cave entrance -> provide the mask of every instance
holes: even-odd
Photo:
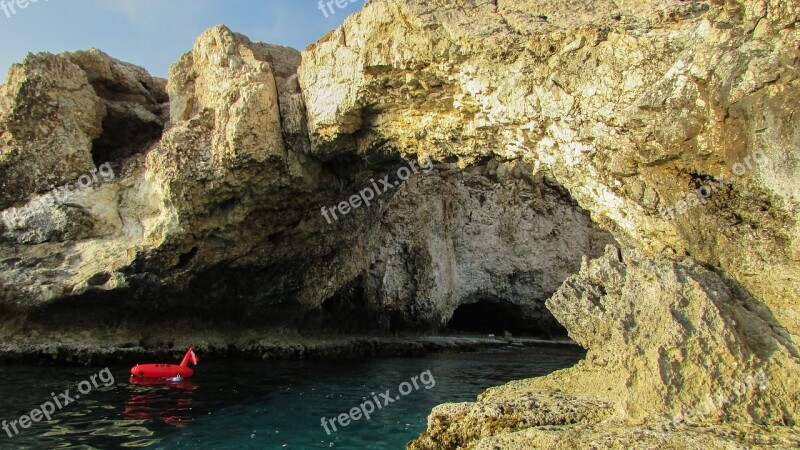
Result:
[[[110,103],[107,107],[107,113],[102,123],[103,133],[93,142],[92,151],[92,157],[96,166],[111,162],[118,162],[142,151],[160,138],[163,132],[163,125],[155,115],[147,119],[138,119],[132,107],[115,105]]]
[[[567,331],[558,322],[546,308],[534,315],[526,314],[521,307],[504,300],[482,299],[475,303],[463,304],[456,309],[452,317],[447,324],[448,329],[462,332],[483,333],[489,333],[501,336],[506,332],[519,335],[549,338],[559,338],[567,335]]]
[[[480,300],[476,302],[459,306],[448,323],[448,328],[460,331],[490,333],[501,335],[506,331],[513,333],[520,333],[524,326],[521,315],[521,309],[508,301]]]

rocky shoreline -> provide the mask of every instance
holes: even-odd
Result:
[[[549,346],[572,348],[577,352],[584,351],[572,340],[551,340],[521,337],[507,338],[482,336],[446,335],[302,335],[294,333],[275,334],[274,330],[244,331],[236,338],[214,334],[190,341],[183,337],[178,341],[171,342],[154,340],[143,345],[131,343],[92,343],[90,339],[76,339],[71,342],[55,343],[50,338],[41,341],[27,340],[23,343],[4,342],[0,344],[0,363],[18,363],[48,365],[78,365],[95,366],[129,364],[133,361],[156,360],[169,360],[180,358],[187,347],[193,346],[198,354],[211,359],[269,360],[276,359],[341,359],[404,356],[419,356],[432,353],[455,352],[472,352],[491,348]]]
[[[795,0],[589,1],[370,0],[361,12],[303,51],[257,42],[220,25],[207,30],[162,80],[97,50],[32,55],[13,67],[0,91],[0,209],[0,334],[5,358],[87,364],[141,357],[168,357],[192,344],[224,357],[338,357],[397,354],[509,344],[500,340],[409,337],[402,333],[447,329],[571,338],[587,351],[586,358],[570,369],[488,390],[477,402],[441,405],[432,412],[428,429],[410,448],[789,448],[796,444],[800,414],[800,130],[796,112],[800,97],[800,4]],[[51,196],[52,187],[86,179],[107,161],[115,180]],[[319,330],[316,338],[280,330]],[[697,405],[719,396],[723,401],[699,411]],[[410,173],[427,161],[433,169]],[[335,204],[337,220],[325,219]],[[752,387],[756,374],[767,382]]]

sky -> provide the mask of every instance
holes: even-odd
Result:
[[[301,50],[340,25],[347,16],[360,10],[365,0],[349,0],[341,10],[334,4],[323,13],[317,0],[37,0],[0,0],[0,81],[4,80],[10,66],[23,60],[28,52],[58,52],[98,48],[115,58],[142,66],[155,76],[166,77],[170,65],[191,48],[199,35],[212,26],[222,24],[257,41],[290,46]],[[18,3],[27,4],[24,9],[19,8]]]

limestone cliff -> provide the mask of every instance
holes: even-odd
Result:
[[[475,403],[439,406],[431,415],[428,430],[411,448],[719,448],[797,445],[799,293],[797,126],[800,3],[794,0],[632,1],[521,0],[517,1],[372,0],[343,26],[303,52],[251,41],[221,26],[207,31],[171,69],[167,84],[99,52],[33,56],[13,68],[0,93],[0,168],[5,176],[0,229],[0,313],[4,347],[57,355],[104,335],[112,348],[167,346],[170,339],[155,332],[164,324],[185,337],[217,333],[221,341],[241,346],[240,336],[290,328],[341,331],[435,329],[456,325],[482,331],[481,316],[505,330],[554,336],[566,333],[588,350],[587,359],[572,369],[490,390]],[[115,177],[75,190],[50,189],[99,172],[107,163]],[[373,185],[378,195],[356,208],[354,197]],[[726,401],[699,409],[710,394]],[[416,173],[398,179],[401,167]]]
[[[220,26],[203,33],[194,48],[172,67],[167,85],[97,51],[58,55],[37,55],[14,67],[4,90],[8,98],[0,123],[36,130],[40,117],[13,115],[46,95],[54,99],[48,120],[63,127],[58,133],[29,133],[3,147],[2,156],[46,148],[7,163],[26,183],[4,193],[15,206],[3,211],[0,282],[7,350],[60,355],[71,348],[87,345],[86,333],[105,338],[106,346],[164,348],[178,336],[199,336],[195,329],[207,329],[240,346],[241,328],[271,331],[302,329],[354,332],[436,330],[447,326],[460,305],[486,304],[503,316],[497,332],[510,331],[545,336],[564,336],[566,332],[543,305],[569,275],[576,272],[584,255],[599,256],[613,237],[600,229],[560,186],[518,161],[487,159],[466,170],[439,160],[401,184],[395,172],[423,157],[393,149],[328,157],[316,155],[311,146],[305,100],[297,74],[302,54],[292,49],[253,42]],[[320,213],[386,177],[396,182],[369,205],[333,220]],[[38,189],[29,166],[54,171],[54,164],[66,165],[54,191]],[[94,131],[77,135],[74,115],[90,111],[71,104],[96,104],[90,121]],[[113,169],[112,176],[84,188],[78,181],[104,166]],[[462,326],[482,332],[481,324],[467,318]],[[82,159],[73,163],[69,156],[79,150]],[[158,136],[151,136],[149,124],[157,126]],[[75,189],[63,189],[58,183],[75,184]],[[169,323],[169,335],[159,332]]]
[[[792,114],[797,93],[797,3],[792,1],[662,2],[581,2],[536,0],[506,2],[376,1],[305,53],[300,79],[306,94],[314,150],[320,154],[339,153],[355,146],[362,152],[375,146],[402,148],[444,159],[454,156],[465,167],[484,156],[523,160],[555,178],[598,222],[649,253],[678,259],[688,256],[724,270],[767,303],[792,333],[800,333],[799,306],[791,300],[798,295],[796,211],[798,194],[797,149],[800,140]],[[676,212],[674,220],[659,215],[711,181],[717,183],[703,206]],[[763,150],[767,162],[754,163],[754,153]]]
[[[564,448],[693,446],[725,448],[738,444],[767,445],[763,434],[794,434],[790,429],[751,431],[751,438],[711,424],[795,425],[800,411],[797,398],[798,279],[798,134],[794,112],[798,97],[798,3],[794,1],[585,2],[535,1],[375,1],[305,53],[300,75],[307,101],[313,151],[322,156],[392,147],[456,161],[465,168],[486,157],[523,161],[566,188],[572,197],[625,247],[597,262],[585,262],[579,279],[570,278],[547,304],[571,336],[590,350],[586,361],[563,373],[487,393],[476,404],[442,406],[431,415],[428,433],[411,446],[417,448]],[[719,391],[736,400],[686,420],[683,413]],[[729,394],[759,373],[769,379],[769,386],[738,395]],[[639,435],[661,421],[676,422],[666,434]],[[681,430],[687,421],[709,427],[697,436]],[[776,447],[796,445],[797,440],[775,439]],[[505,432],[518,432],[510,438],[492,438]],[[555,431],[547,425],[576,424]]]

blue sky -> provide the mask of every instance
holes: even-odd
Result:
[[[9,17],[0,7],[0,80],[4,80],[9,67],[14,63],[21,62],[27,53],[46,51],[54,53],[96,47],[116,58],[142,66],[156,76],[165,77],[171,64],[191,48],[197,37],[205,30],[217,24],[224,24],[254,40],[290,46],[301,50],[341,24],[346,16],[360,10],[365,0],[356,0],[342,9],[333,6],[334,13],[326,17],[319,8],[317,0],[40,0],[21,9]],[[0,0],[9,3],[26,0]]]

